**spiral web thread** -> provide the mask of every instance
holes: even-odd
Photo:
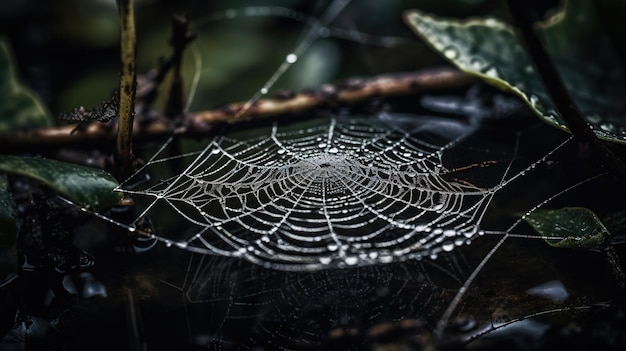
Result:
[[[275,123],[267,135],[246,138],[219,136],[198,154],[186,155],[195,157],[182,173],[139,190],[123,190],[133,196],[151,198],[147,207],[134,223],[156,206],[164,204],[185,220],[189,227],[182,239],[162,237],[161,233],[154,237],[166,243],[200,253],[244,258],[252,262],[280,269],[315,270],[323,268],[374,264],[432,256],[470,242],[478,234],[480,221],[492,197],[502,184],[484,189],[454,179],[442,161],[443,153],[472,132],[472,126],[443,120],[429,120],[408,124],[389,123],[378,119],[338,119],[332,118],[301,127],[282,127]],[[157,155],[147,165],[167,161]]]

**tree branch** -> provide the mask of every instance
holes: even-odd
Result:
[[[289,113],[299,113],[326,106],[334,106],[354,103],[376,97],[403,96],[427,92],[446,90],[465,87],[477,80],[459,71],[447,68],[442,68],[413,72],[389,74],[366,78],[352,78],[336,84],[325,85],[318,89],[299,93],[285,92],[273,98],[257,100],[240,118],[234,119],[238,111],[246,102],[239,102],[210,110],[187,114],[183,127],[176,128],[166,116],[155,114],[143,116],[134,122],[133,136],[134,140],[158,139],[175,133],[195,135],[208,133],[219,123],[235,123],[246,120],[272,117]],[[86,129],[71,133],[77,125],[72,125],[25,131],[12,131],[8,133],[0,133],[0,151],[8,150],[17,148],[21,150],[45,148],[51,146],[77,146],[83,144],[97,145],[114,138],[116,134],[115,122],[107,123],[91,123]]]
[[[196,113],[191,119],[189,124],[192,129],[203,129],[205,125],[210,125],[218,123],[261,118],[290,113],[296,113],[325,106],[356,103],[376,96],[387,97],[399,96],[432,91],[458,88],[468,85],[476,80],[456,70],[443,68],[414,72],[379,75],[371,78],[351,78],[336,84],[325,85],[315,91],[307,91],[296,94],[288,92],[279,93],[277,97],[270,99],[261,99],[249,106],[243,115],[237,114],[248,102],[234,103],[217,109]]]

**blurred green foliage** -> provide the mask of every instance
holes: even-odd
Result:
[[[270,15],[266,16],[211,20],[228,9],[250,6],[265,8],[280,6],[305,14],[307,20],[319,18],[329,6],[330,0],[312,1],[295,0],[193,1],[137,0],[136,5],[138,40],[138,73],[144,73],[157,66],[158,58],[169,55],[170,20],[171,14],[184,14],[190,19],[192,28],[199,36],[184,56],[184,76],[188,88],[199,67],[198,90],[191,107],[192,112],[227,103],[249,99],[258,90],[296,45],[307,27],[305,23]],[[119,75],[118,24],[115,0],[52,0],[41,3],[31,0],[9,0],[0,5],[0,33],[4,32],[15,46],[22,78],[39,93],[55,115],[81,106],[90,107],[107,98],[116,87]],[[491,15],[504,16],[506,12],[501,0],[460,0],[453,3],[430,0],[409,1],[405,0],[384,1],[365,0],[350,2],[332,24],[333,28],[355,31],[363,36],[388,36],[400,39],[394,47],[382,47],[376,44],[357,45],[352,41],[331,37],[319,39],[279,82],[276,89],[303,89],[355,75],[368,75],[396,71],[413,70],[443,62],[436,54],[412,36],[401,18],[403,11],[414,7],[447,16]]]

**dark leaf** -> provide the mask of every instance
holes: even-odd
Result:
[[[594,212],[586,208],[576,207],[567,207],[562,209],[550,210],[538,210],[533,212],[524,219],[541,235],[551,238],[546,240],[551,246],[562,248],[567,248],[592,250],[599,250],[606,244],[609,237],[609,232]]]
[[[626,71],[608,34],[603,31],[603,27],[591,0],[566,1],[567,6],[540,27],[545,44],[573,98],[598,137],[615,142],[626,143],[626,98]],[[561,129],[568,130],[562,118],[558,113],[525,51],[520,37],[511,26],[497,19],[480,19],[460,20],[438,18],[415,10],[406,14],[406,20],[410,27],[431,46],[460,69],[505,90],[510,91],[522,98],[541,119]]]
[[[99,169],[92,168],[48,159],[28,157],[22,157],[7,155],[0,155],[0,170],[6,172],[31,178],[41,182],[60,194],[78,204],[88,205],[96,211],[106,209],[118,203],[122,197],[122,193],[113,190],[120,184],[109,174]]]

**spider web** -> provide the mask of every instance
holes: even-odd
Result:
[[[432,256],[470,242],[479,232],[480,220],[490,200],[501,184],[484,189],[449,177],[453,172],[444,167],[442,159],[444,152],[459,142],[474,129],[471,125],[444,119],[423,118],[411,122],[386,115],[387,119],[330,118],[299,125],[282,127],[276,122],[266,135],[247,138],[223,135],[214,139],[193,159],[183,172],[141,190],[125,190],[134,196],[147,196],[153,198],[140,218],[161,201],[193,227],[183,240],[167,239],[161,233],[155,238],[194,252],[239,257],[277,269],[317,270],[326,268],[383,263]],[[156,157],[148,165],[167,161]]]

